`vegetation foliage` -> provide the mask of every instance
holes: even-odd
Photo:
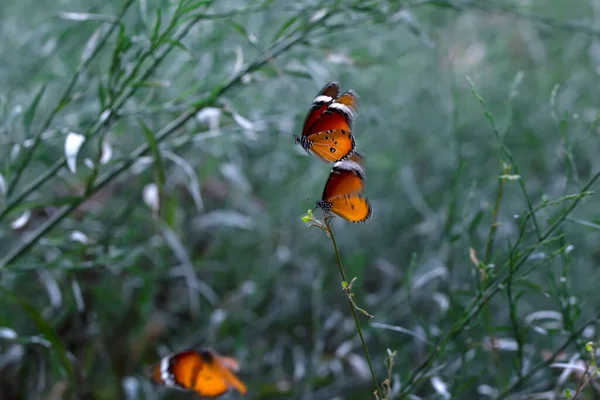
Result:
[[[598,261],[600,221],[596,191],[599,176],[600,9],[595,1],[384,0],[288,1],[250,0],[73,0],[54,2],[24,0],[3,3],[0,9],[0,393],[0,398],[174,399],[194,398],[194,394],[160,388],[148,379],[147,367],[171,352],[205,346],[239,359],[248,399],[350,399],[597,398]],[[315,93],[331,79],[360,94],[360,107],[354,134],[367,162],[366,194],[373,202],[373,217],[366,225],[323,219],[320,211],[301,219],[320,196],[331,166],[307,155],[293,142]]]

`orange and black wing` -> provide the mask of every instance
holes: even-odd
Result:
[[[322,196],[322,200],[327,202],[336,197],[362,192],[364,185],[364,174],[362,168],[354,162],[343,161],[335,164],[326,182]]]
[[[325,212],[332,212],[351,222],[366,222],[370,217],[372,213],[372,207],[368,199],[361,194],[364,188],[364,184],[365,178],[363,166],[363,155],[359,153],[346,160],[340,161],[335,163],[333,168],[326,183],[321,200],[317,202],[317,206],[321,207]]]
[[[358,98],[354,91],[350,90],[330,103],[327,108],[316,120],[310,127],[305,138],[301,141],[306,145],[304,149],[309,149],[326,161],[331,162],[335,162],[344,159],[353,153],[356,145],[354,137],[352,133],[353,122],[355,117],[358,104]]]
[[[340,130],[351,132],[358,107],[358,97],[353,90],[349,90],[329,104],[326,109],[309,128],[306,135],[309,140],[313,140],[311,136],[325,131]]]
[[[197,351],[189,350],[163,358],[153,369],[153,376],[156,381],[170,387],[194,390],[201,396],[212,397],[220,396],[233,387],[243,394],[247,393],[247,387],[227,368],[237,366],[237,361],[228,357],[221,361],[221,356],[210,350]]]
[[[333,81],[323,87],[319,93],[318,93],[310,107],[303,126],[302,136],[306,136],[310,128],[315,122],[334,100],[338,98],[339,94],[339,82]]]
[[[211,376],[218,376],[223,379],[228,388],[234,388],[242,394],[247,394],[247,387],[231,370],[237,370],[239,366],[238,361],[230,357],[224,357],[219,355],[214,352],[210,352],[213,362],[210,363],[210,367],[204,370],[204,374],[201,379],[207,379],[212,380]]]
[[[362,223],[366,222],[372,216],[372,207],[368,199],[364,196],[360,194],[351,194],[349,195],[340,196],[329,200],[330,207],[330,211],[351,222]]]
[[[335,162],[343,159],[353,152],[355,147],[355,140],[350,131],[336,129],[317,133],[310,136],[309,149],[327,162]]]
[[[174,387],[182,389],[192,389],[196,378],[199,372],[206,364],[200,354],[193,350],[188,350],[165,357],[153,367],[153,377],[156,381],[169,387]]]

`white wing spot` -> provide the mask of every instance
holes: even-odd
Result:
[[[327,103],[332,101],[333,99],[332,97],[324,95],[318,95],[313,101],[313,103]]]
[[[337,110],[343,113],[352,118],[355,116],[354,110],[350,107],[344,104],[340,103],[332,103],[329,107],[329,108]]]
[[[166,386],[174,386],[176,383],[174,377],[174,376],[170,371],[170,361],[171,357],[167,356],[168,357],[164,357],[161,361],[160,370],[161,378]]]
[[[334,169],[350,171],[361,177],[364,177],[364,170],[362,166],[354,161],[350,160],[343,160],[334,163]]]

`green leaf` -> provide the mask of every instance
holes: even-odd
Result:
[[[186,46],[180,41],[175,39],[162,38],[160,42],[162,44],[168,44],[178,48],[185,51],[194,57],[195,53],[193,51]]]
[[[284,69],[284,73],[291,76],[300,77],[298,78],[312,79],[312,76],[308,72],[296,70],[286,69]]]
[[[120,25],[119,29],[119,33],[117,38],[117,42],[112,54],[112,59],[110,69],[109,68],[110,74],[109,87],[111,91],[115,91],[116,84],[119,80],[122,75],[124,70],[121,65],[121,56],[131,47],[132,43],[126,33],[124,26]]]
[[[591,353],[593,350],[594,344],[591,342],[587,342],[585,346],[586,350],[587,351]]]
[[[565,134],[567,130],[568,126],[568,111],[565,110],[563,114],[563,117],[560,122],[560,131],[562,135],[566,142],[566,138]]]
[[[4,295],[0,298],[8,299],[18,304],[33,321],[38,329],[52,345],[51,352],[53,357],[58,363],[62,370],[66,372],[72,384],[75,383],[73,366],[68,358],[65,346],[56,332],[50,324],[43,318],[34,305],[23,299],[15,295],[11,292],[1,287],[0,286],[0,291]]]
[[[136,83],[132,86],[137,87],[158,88],[168,88],[171,84],[167,81],[151,80],[147,80],[137,83]]]
[[[213,0],[199,0],[201,1],[196,1],[191,3],[191,4],[183,6],[180,11],[182,15],[184,15],[196,10],[197,9],[205,5],[209,5],[212,1]]]
[[[156,173],[157,182],[159,193],[162,193],[162,189],[164,182],[164,170],[161,156],[159,147],[155,137],[153,133],[145,124],[141,119],[137,119],[142,128],[147,140],[155,161],[154,165]]]
[[[173,192],[171,195],[166,197],[163,202],[162,212],[162,216],[163,220],[168,227],[175,230],[177,219],[177,212],[180,204],[176,195],[177,192]]]
[[[107,95],[106,90],[103,84],[101,78],[98,82],[98,98],[100,102],[100,108],[103,109],[105,108]]]
[[[484,214],[482,211],[478,211],[473,218],[467,230],[472,235],[482,221],[484,216]]]
[[[235,22],[231,21],[230,23],[233,28],[245,38],[248,39],[249,37],[248,33],[245,28],[241,25]]]
[[[293,24],[298,20],[298,16],[294,15],[285,22],[275,34],[273,38],[273,42],[276,42]]]
[[[151,42],[153,44],[157,44],[157,43],[160,33],[160,32],[162,13],[160,6],[157,10],[157,13],[156,20],[152,35]]]
[[[46,89],[46,85],[43,85],[37,93],[32,102],[24,114],[23,121],[23,125],[26,133],[29,133],[29,129],[35,117],[38,105]]]

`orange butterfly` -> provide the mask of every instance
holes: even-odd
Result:
[[[332,81],[322,88],[313,101],[305,120],[301,137],[295,137],[296,143],[300,143],[303,148],[308,152],[312,151],[318,156],[328,162],[335,162],[345,159],[355,151],[355,139],[352,133],[353,124],[358,104],[358,95],[351,89],[339,96],[339,85],[338,81]]]
[[[169,355],[163,358],[152,367],[152,376],[155,381],[166,386],[186,390],[194,390],[201,396],[216,397],[225,393],[230,389],[235,389],[243,394],[247,393],[247,386],[230,371],[238,371],[239,363],[233,358],[219,355],[215,351],[208,349],[203,349],[199,351],[189,350]]]
[[[323,192],[322,199],[315,204],[326,212],[332,212],[349,221],[362,223],[366,222],[372,216],[372,207],[368,199],[361,194],[364,187],[365,176],[363,164],[362,165],[363,157],[361,153],[356,152],[347,159],[335,163],[327,181]]]

